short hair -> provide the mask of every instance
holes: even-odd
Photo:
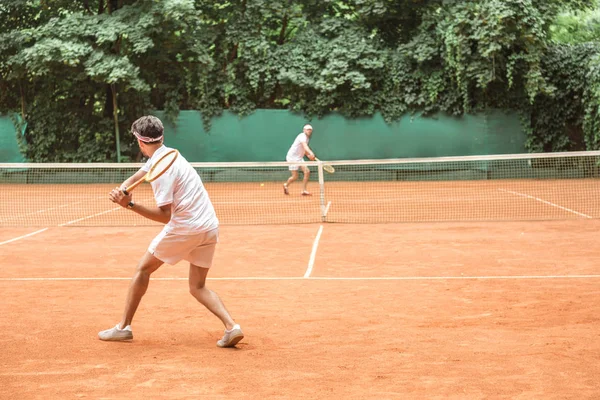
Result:
[[[139,139],[145,142],[150,142],[150,143],[159,141],[162,137],[164,133],[164,127],[160,119],[152,115],[148,115],[140,118],[133,122],[131,129],[135,136]],[[144,140],[146,138],[149,140]]]

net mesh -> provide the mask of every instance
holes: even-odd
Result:
[[[202,178],[222,224],[287,224],[324,222],[355,223],[379,223],[402,222],[534,220],[600,218],[600,200],[597,195],[600,172],[600,152],[565,153],[414,159],[341,161],[327,162],[335,167],[335,174],[324,173],[321,163],[307,162],[312,172],[309,187],[314,196],[301,196],[301,182],[290,185],[290,195],[284,195],[282,185],[289,176],[288,163],[191,163]],[[137,171],[142,164],[0,164],[0,226],[103,226],[122,225],[133,226],[158,224],[110,202],[107,193]],[[133,197],[136,202],[155,206],[150,184],[144,183],[136,188]]]

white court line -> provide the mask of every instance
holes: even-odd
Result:
[[[24,238],[29,237],[42,232],[46,231],[49,228],[44,228],[39,230],[22,236],[15,238],[2,242],[0,242],[0,246],[1,245],[13,242]]]
[[[49,208],[36,211],[23,214],[18,214],[0,221],[1,222],[5,222],[11,220],[17,219],[23,217],[39,214],[49,211],[55,210],[72,205],[68,203],[60,206],[54,207]],[[75,203],[73,204],[77,204],[79,203]]]
[[[66,207],[75,205],[89,202],[91,200],[95,200],[104,198],[107,196],[103,196],[99,197],[96,197],[76,202],[62,204],[62,205],[44,209],[31,212],[22,214],[18,214],[7,218],[3,220],[0,220],[0,222],[5,222],[16,219],[37,214],[39,214],[54,210],[60,209]]]
[[[117,210],[122,207],[116,207],[116,208],[89,216],[70,221],[57,226],[62,227],[68,225],[101,215]],[[15,238],[2,242],[0,242],[0,245],[4,245],[33,235],[46,231],[48,229],[47,227],[28,234]],[[47,211],[48,210],[43,210],[39,212]],[[72,204],[66,204],[67,206]],[[64,206],[60,206],[59,208]]]
[[[327,204],[327,205],[324,211],[324,216],[327,216],[328,212],[332,202],[330,200]]]
[[[60,227],[72,224],[88,219],[115,211],[121,209],[121,207],[117,207],[110,210],[105,211],[88,216],[84,217],[74,220],[58,225]]]
[[[504,276],[416,276],[394,277],[310,277],[306,278],[302,277],[225,277],[207,278],[207,280],[220,281],[279,281],[308,280],[331,281],[434,281],[457,280],[537,280],[570,279],[600,279],[600,275],[595,275],[526,275]],[[46,278],[38,277],[31,277],[29,278],[0,278],[0,281],[22,281],[26,282],[45,281],[129,281],[132,277],[50,277]],[[167,277],[165,278],[149,278],[153,281],[187,281],[188,277]]]
[[[260,205],[267,206],[271,204],[289,204],[295,200],[299,202],[307,202],[307,204],[313,204],[317,201],[311,201],[298,197],[296,198],[290,198],[290,200],[270,200],[266,199],[263,201],[214,201],[212,205]],[[377,199],[377,203],[388,203],[397,204],[404,203],[407,201],[414,201],[423,202],[423,192],[414,197],[410,197],[410,194],[404,194],[403,197],[399,197],[383,199]],[[443,198],[445,197],[427,199],[427,202],[432,203],[464,202],[474,198],[472,197],[456,198]],[[373,199],[351,199],[348,198],[336,200],[336,201],[356,204],[373,204]],[[480,199],[489,199],[485,195],[481,195]],[[397,194],[397,192],[389,192],[390,196]]]
[[[499,188],[498,190],[504,192],[512,194],[518,196],[527,198],[532,199],[545,204],[558,208],[577,215],[587,218],[592,218],[591,216],[581,213],[565,207],[556,204],[536,197],[523,193],[513,191]]]
[[[312,280],[342,280],[351,281],[355,280],[378,281],[420,281],[443,280],[514,280],[537,279],[600,279],[600,275],[519,275],[517,276],[428,276],[387,277],[311,277]]]
[[[106,211],[101,212],[90,216],[88,216],[74,220],[61,224],[57,226],[62,227],[68,225],[88,219],[111,212],[112,212],[121,208],[122,207],[116,207],[116,208]],[[28,234],[15,238],[2,242],[0,242],[0,246],[1,245],[7,244],[39,233],[46,231],[48,229],[47,227]]]
[[[317,250],[320,238],[323,231],[323,226],[322,224],[319,228],[318,232],[314,241],[307,269],[304,275],[304,279],[310,277],[314,264]]]
[[[288,204],[294,200],[301,201],[309,203],[315,203],[316,201],[309,202],[304,198],[296,197],[298,198],[288,198],[291,200],[272,200],[266,199],[262,201],[214,201],[213,204],[216,205],[263,205],[267,206],[267,205],[275,203],[280,204]],[[306,195],[302,197],[307,197]]]
[[[29,278],[0,278],[0,281],[130,281],[132,277],[63,277],[51,277],[47,278],[39,277],[31,277]],[[235,281],[242,281],[271,280],[275,281],[288,280],[303,280],[303,277],[230,277],[226,278],[220,277],[214,278],[207,278],[207,280],[219,280],[226,281],[230,280]],[[150,278],[151,281],[186,281],[190,278],[176,277],[168,277],[164,278]]]

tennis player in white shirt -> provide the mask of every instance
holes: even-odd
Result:
[[[301,194],[305,196],[311,196],[311,192],[308,192],[307,187],[310,176],[310,170],[306,165],[302,165],[305,156],[311,160],[315,160],[315,153],[309,148],[309,143],[313,130],[312,126],[307,124],[303,128],[303,132],[297,135],[286,156],[286,161],[297,163],[289,166],[289,170],[291,171],[291,175],[283,186],[284,194],[289,195],[289,185],[298,179],[298,169],[301,168],[303,172],[303,189]]]
[[[208,194],[198,174],[180,153],[173,165],[161,176],[151,183],[156,202],[156,208],[133,203],[131,195],[123,194],[123,189],[144,176],[151,167],[169,148],[163,145],[164,128],[161,121],[153,116],[144,116],[135,121],[132,126],[132,133],[136,136],[141,152],[150,159],[143,167],[119,187],[112,190],[109,196],[111,201],[131,210],[146,218],[166,224],[163,229],[153,240],[139,262],[131,282],[122,319],[115,327],[99,332],[99,339],[107,341],[124,341],[133,339],[131,323],[138,306],[149,285],[150,275],[165,263],[173,265],[182,260],[189,261],[189,290],[193,297],[221,320],[225,327],[224,336],[216,343],[220,347],[231,347],[236,345],[244,336],[240,327],[232,318],[217,294],[205,286],[206,278],[212,263],[219,232],[219,222]]]

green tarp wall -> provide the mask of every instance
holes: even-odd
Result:
[[[16,136],[16,129],[10,117],[6,116],[0,116],[0,163],[24,162],[24,158],[19,149]]]
[[[201,162],[272,161],[285,161],[285,156],[296,135],[301,132],[304,124],[310,123],[314,129],[310,145],[320,159],[327,160],[402,158],[525,153],[526,137],[518,116],[495,111],[484,115],[470,115],[460,118],[439,115],[431,117],[406,116],[394,123],[387,124],[379,113],[373,117],[350,120],[338,115],[329,115],[320,119],[309,120],[285,110],[257,110],[252,114],[242,118],[227,112],[212,120],[212,126],[209,132],[204,130],[200,113],[196,111],[182,111],[174,125],[165,123],[165,141],[167,145],[178,148],[189,161]],[[164,120],[163,112],[155,112],[157,116]]]
[[[462,118],[439,116],[428,118],[407,116],[391,124],[386,124],[381,116],[351,120],[335,115],[309,120],[284,110],[259,110],[249,116],[242,118],[228,112],[212,120],[211,131],[205,131],[200,114],[195,111],[182,111],[174,125],[165,122],[167,145],[178,148],[187,159],[193,162],[284,161],[288,148],[305,123],[313,124],[314,133],[311,145],[319,157],[325,160],[403,158],[526,153],[525,145],[526,137],[518,116],[497,111],[482,115],[469,115]],[[558,178],[597,176],[597,168],[591,160],[574,160],[568,165],[559,165],[543,159],[541,164],[524,158],[519,160],[492,160],[484,161],[407,163],[388,165],[352,166],[337,166],[335,174],[326,176],[328,180],[449,180],[521,178]],[[60,182],[78,183],[95,182],[120,182],[135,170],[83,172],[24,170],[0,176],[0,181],[37,183]],[[283,181],[290,175],[287,168],[219,168],[202,169],[202,178],[207,181]],[[0,162],[22,162],[23,158],[19,151],[15,129],[10,117],[0,117]],[[165,120],[162,111],[154,114]]]
[[[204,129],[200,113],[196,111],[182,111],[174,126],[165,122],[166,145],[178,148],[190,162],[285,161],[285,156],[296,135],[301,132],[304,124],[309,123],[313,126],[314,132],[310,145],[319,158],[326,160],[403,158],[524,153],[526,137],[517,115],[496,111],[483,115],[470,115],[460,118],[439,115],[432,117],[407,116],[388,125],[379,113],[373,117],[350,120],[336,114],[317,119],[309,120],[285,110],[257,110],[251,115],[241,118],[229,112],[212,119],[212,127],[208,132]],[[14,124],[7,115],[0,118],[0,162],[23,162],[23,157],[19,151]],[[162,111],[154,114],[165,120]]]

